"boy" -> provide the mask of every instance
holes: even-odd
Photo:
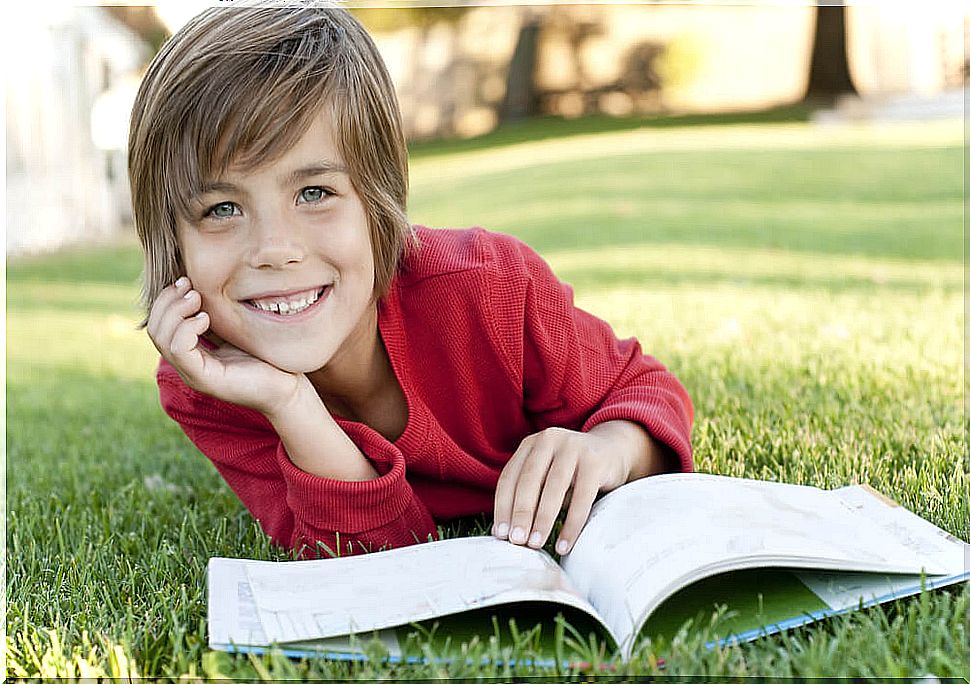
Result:
[[[617,340],[607,324],[573,306],[571,292],[530,248],[510,237],[476,230],[433,230],[409,225],[406,215],[407,155],[395,93],[380,56],[363,27],[342,8],[312,6],[209,9],[186,25],[158,53],[144,79],[133,110],[129,150],[130,178],[136,225],[146,256],[144,297],[147,331],[162,357],[157,375],[163,407],[214,465],[274,541],[303,552],[351,553],[419,542],[434,536],[438,521],[494,510],[493,534],[518,545],[543,546],[564,503],[569,505],[555,551],[568,553],[596,496],[641,476],[692,468],[689,434],[694,411],[684,388],[658,361],[642,354],[636,340]]]

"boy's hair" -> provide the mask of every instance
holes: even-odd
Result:
[[[375,266],[375,298],[385,295],[404,250],[416,245],[415,234],[406,217],[408,181],[407,152],[396,96],[384,63],[368,33],[350,13],[329,3],[309,2],[300,5],[212,8],[198,15],[166,42],[149,66],[134,103],[129,138],[129,174],[135,226],[146,257],[141,301],[147,313],[160,291],[185,272],[176,235],[176,218],[190,216],[189,198],[235,164],[249,171],[284,154],[306,131],[323,105],[331,109],[335,142],[367,214]]]

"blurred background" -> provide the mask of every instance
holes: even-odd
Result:
[[[395,81],[411,142],[484,136],[503,124],[531,119],[552,122],[595,116],[624,121],[663,116],[795,111],[816,122],[951,118],[963,116],[963,87],[967,76],[970,5],[957,2],[893,3],[816,7],[790,3],[733,4],[680,3],[353,8],[373,34]],[[49,251],[68,245],[101,243],[132,234],[125,156],[129,109],[143,70],[162,42],[207,3],[184,1],[142,6],[67,6],[54,11],[45,3],[18,4],[8,10],[6,101],[6,251],[11,256]]]

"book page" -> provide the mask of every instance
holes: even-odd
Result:
[[[761,567],[781,567],[912,573],[945,573],[947,568],[934,557],[921,558],[870,520],[828,492],[811,487],[694,473],[654,476],[626,484],[597,501],[581,536],[562,564],[578,589],[599,611],[625,650],[632,647],[632,639],[650,612],[666,598],[688,583],[728,570]]]
[[[795,571],[795,576],[834,611],[856,608],[861,602],[866,605],[887,599],[906,596],[920,590],[922,575],[896,575],[861,573],[852,573],[814,570],[816,571]],[[933,586],[933,581],[927,581],[927,588]]]
[[[919,591],[922,586],[929,588],[970,579],[970,545],[939,528],[864,485],[854,485],[834,490],[829,493],[883,529],[917,557],[931,559],[947,572],[944,576],[898,575],[806,571],[796,572],[799,579],[834,610],[852,609],[861,601],[866,604],[910,595]]]
[[[956,575],[970,572],[970,545],[878,493],[865,485],[855,485],[831,491],[830,495],[874,523],[911,552],[914,556],[932,561],[946,575]]]
[[[521,547],[487,536],[439,541],[372,554],[334,559],[275,563],[248,561],[245,566],[266,640],[273,642],[303,641],[353,633],[363,633],[483,607],[522,601],[548,601],[576,607],[602,622],[591,605],[581,597],[558,566],[546,553]]]
[[[255,601],[246,571],[246,564],[250,562],[243,559],[211,558],[208,566],[209,602],[209,647],[214,649],[241,652],[254,651],[260,652],[270,643],[263,632]],[[301,656],[308,656],[321,653],[342,654],[358,654],[364,652],[362,643],[350,637],[335,637],[305,642],[292,642],[287,645],[286,653]],[[381,630],[375,634],[392,657],[400,657],[401,649],[394,630]]]
[[[244,560],[217,558],[211,558],[208,565],[208,620],[209,644],[211,648],[224,648],[232,644],[251,645],[268,643],[261,626],[246,572]]]

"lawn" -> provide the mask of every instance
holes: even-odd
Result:
[[[684,381],[696,405],[695,460],[700,471],[830,487],[865,481],[961,539],[970,542],[970,507],[965,410],[962,126],[959,122],[862,128],[817,128],[803,122],[598,129],[574,124],[554,138],[513,132],[479,144],[434,145],[414,150],[411,220],[431,226],[479,225],[520,236],[539,250],[575,289],[577,304],[611,322],[620,336],[634,335]],[[402,667],[380,663],[295,662],[279,656],[235,657],[206,650],[205,562],[214,555],[280,559],[218,475],[159,408],[153,377],[156,355],[145,334],[136,330],[140,255],[133,240],[110,247],[7,262],[6,662],[8,676],[105,676],[416,679],[541,674],[525,668],[457,663]],[[698,616],[659,654],[646,643],[635,661],[616,665],[618,673],[753,676],[960,676],[970,672],[970,585],[964,584],[739,646],[708,650],[702,646],[717,630],[718,614]],[[513,647],[484,641],[470,645],[470,655],[523,655]],[[475,525],[444,528],[445,535],[466,534]]]

